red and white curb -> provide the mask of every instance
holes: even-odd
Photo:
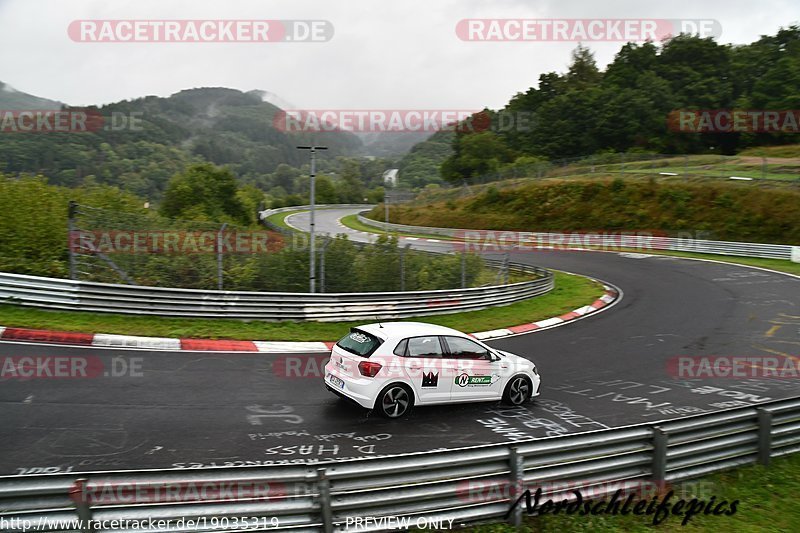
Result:
[[[480,340],[492,339],[507,336],[533,332],[538,330],[547,329],[581,318],[594,313],[608,306],[617,301],[620,295],[619,291],[612,287],[604,285],[605,294],[589,305],[584,306],[569,312],[563,315],[531,323],[477,333],[473,333],[472,336]]]
[[[10,341],[98,347],[149,350],[182,351],[205,351],[228,352],[234,351],[270,353],[302,353],[329,352],[335,342],[310,342],[256,341],[170,338],[103,334],[92,334],[7,327],[0,326],[0,341]],[[605,294],[592,303],[560,316],[532,323],[470,334],[475,338],[483,340],[527,333],[549,328],[587,316],[609,306],[619,298],[619,292],[614,288],[605,285]]]

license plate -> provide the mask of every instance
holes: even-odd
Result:
[[[342,389],[344,389],[345,385],[344,381],[337,377],[333,375],[329,375],[329,381],[333,384]]]

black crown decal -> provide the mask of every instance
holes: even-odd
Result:
[[[422,387],[438,387],[438,378],[439,376],[438,371],[435,375],[432,371],[427,373],[423,375]]]

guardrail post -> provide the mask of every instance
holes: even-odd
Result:
[[[659,484],[664,483],[666,476],[666,472],[668,440],[668,434],[660,427],[653,427],[653,451],[652,474],[653,481]]]
[[[791,261],[796,263],[800,263],[800,246],[793,246],[791,249],[791,258],[790,256]]]
[[[758,426],[758,463],[765,466],[769,466],[771,455],[772,436],[771,432],[772,428],[772,413],[764,408],[757,408]]]
[[[523,494],[524,484],[524,457],[518,451],[516,445],[509,448],[509,468],[510,466],[509,486],[510,506]],[[509,517],[509,523],[515,527],[520,527],[522,520],[522,516],[523,506],[517,505]]]
[[[317,469],[317,487],[319,495],[320,510],[322,521],[323,533],[333,533],[333,518],[331,502],[330,487],[330,482],[326,474],[326,469],[322,468]]]
[[[86,492],[86,485],[89,479],[83,478],[77,479],[69,490],[69,496],[76,506],[78,517],[81,522],[80,526],[83,533],[95,533],[92,523],[92,513]]]

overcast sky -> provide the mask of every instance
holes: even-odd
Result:
[[[649,2],[638,0],[400,0],[0,0],[0,80],[22,91],[76,105],[99,104],[148,95],[166,96],[182,89],[205,86],[224,86],[242,90],[261,89],[270,91],[298,107],[309,109],[472,109],[501,107],[514,94],[536,84],[540,72],[565,71],[575,42],[463,42],[455,35],[456,22],[466,18],[603,18],[717,19],[722,27],[721,42],[746,43],[800,20],[800,3],[796,0],[677,0]],[[324,19],[335,27],[335,37],[328,43],[189,43],[149,44],[72,42],[66,28],[77,19]],[[587,43],[602,66],[608,63],[623,43]]]

